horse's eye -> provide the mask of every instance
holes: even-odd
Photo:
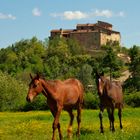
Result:
[[[33,88],[36,88],[37,86],[37,84],[33,84]]]

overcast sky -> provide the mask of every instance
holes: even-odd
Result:
[[[95,23],[99,20],[111,23],[113,26],[113,30],[119,31],[121,34],[121,44],[127,47],[131,47],[134,45],[140,45],[140,20],[139,16],[140,12],[140,0],[68,0],[70,1],[64,0],[7,0],[0,0],[0,48],[5,48],[9,46],[22,39],[30,39],[34,36],[43,41],[46,38],[50,36],[50,30],[55,29],[72,29],[76,28],[76,24],[91,23]]]

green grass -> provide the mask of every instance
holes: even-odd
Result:
[[[14,113],[8,112],[1,112],[0,115],[0,140],[51,140],[52,132],[52,126],[53,118],[50,112],[51,111],[32,111],[30,112],[18,112]],[[115,125],[116,131],[113,133],[109,131],[109,123],[106,111],[104,112],[104,116],[103,121],[105,133],[100,135],[99,130],[99,125],[100,125],[98,116],[99,110],[83,110],[82,113],[81,134],[79,140],[132,140],[139,140],[140,138],[140,108],[127,108],[123,110],[123,116],[122,120],[123,126],[123,130],[120,130],[119,126],[119,122],[117,114],[117,109],[115,112]],[[67,128],[69,121],[69,117],[67,113],[68,112],[63,111],[61,115],[60,121],[64,139],[65,140],[67,139]],[[78,140],[75,133],[76,133],[77,126],[76,117],[75,118],[73,126],[73,140]],[[74,111],[75,116],[76,115],[76,111]],[[57,140],[58,138],[58,131],[57,133]]]

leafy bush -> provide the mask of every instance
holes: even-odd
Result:
[[[25,100],[27,93],[27,86],[23,83],[19,81],[18,81],[7,74],[5,74],[0,71],[0,111],[10,111],[21,110],[24,106],[26,104],[26,100]]]
[[[0,92],[1,90],[0,99],[0,111],[21,111],[38,110],[46,110],[48,107],[46,102],[46,98],[43,96],[39,95],[32,103],[28,103],[26,102],[26,98],[28,90],[27,88],[28,88],[26,84],[25,84],[20,81],[19,81],[12,77],[7,74],[0,72]]]
[[[137,93],[131,93],[127,95],[125,95],[125,102],[128,106],[135,107],[140,107],[140,92],[135,92]]]
[[[84,108],[89,109],[97,109],[99,105],[99,101],[98,96],[94,95],[93,93],[89,92],[90,93],[86,93],[84,96]]]
[[[32,103],[26,103],[23,109],[23,111],[36,110],[44,110],[48,109],[48,106],[46,101],[46,97],[45,97],[42,95],[38,95]]]
[[[117,78],[121,76],[121,75],[120,71],[116,71],[112,73],[113,78]]]

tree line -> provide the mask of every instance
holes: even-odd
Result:
[[[1,77],[9,77],[4,80],[5,84],[9,85],[9,79],[13,77],[15,83],[7,87],[2,86],[3,80],[0,86],[2,92],[3,92],[0,96],[1,104],[6,104],[9,97],[9,103],[13,101],[16,97],[20,100],[19,96],[21,95],[26,96],[26,93],[30,79],[29,78],[29,73],[39,73],[47,79],[59,79],[63,80],[72,77],[78,78],[83,84],[85,88],[86,93],[85,97],[86,101],[86,108],[97,108],[98,103],[94,78],[94,73],[96,70],[103,71],[112,78],[115,78],[121,76],[122,71],[128,68],[133,75],[125,82],[124,87],[126,94],[128,98],[126,98],[128,103],[130,102],[129,98],[135,98],[129,96],[136,94],[140,89],[140,49],[137,45],[129,49],[125,48],[121,48],[116,46],[107,45],[102,47],[102,49],[97,51],[95,55],[91,53],[87,52],[84,46],[80,46],[76,40],[70,39],[61,38],[57,37],[53,39],[46,39],[45,41],[41,41],[34,37],[30,39],[21,40],[10,46],[6,48],[0,49],[0,65]],[[32,104],[25,103],[20,106],[25,109],[33,108],[33,104],[41,104],[39,106],[42,108],[48,106],[44,105],[44,98],[41,96]],[[124,63],[121,59],[117,57],[117,53],[122,51],[130,56],[131,60],[130,64]],[[135,95],[135,96],[138,101],[140,100],[139,94]],[[138,106],[139,103],[135,104],[135,99],[132,104],[134,106]],[[13,103],[18,104],[18,100]],[[21,100],[22,103],[24,102],[22,98]],[[11,86],[15,84],[18,84],[15,86]],[[23,85],[25,87],[20,89]],[[8,110],[6,109],[0,109],[1,110]],[[2,108],[5,105],[1,105]],[[18,90],[15,88],[18,87]]]

